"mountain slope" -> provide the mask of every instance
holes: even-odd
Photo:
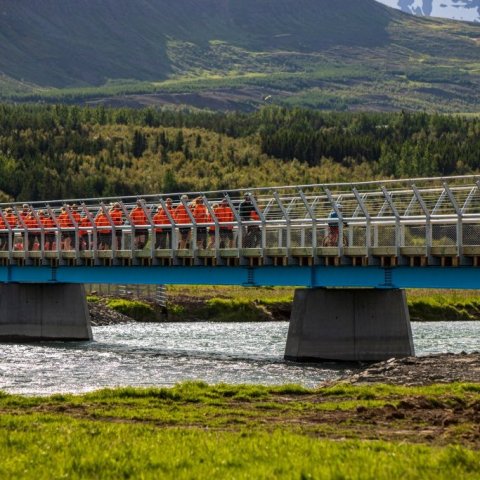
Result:
[[[0,58],[0,71],[14,78],[24,78],[36,84],[62,87],[76,85],[98,85],[115,78],[134,78],[138,80],[160,80],[172,73],[172,63],[168,45],[180,42],[205,47],[214,40],[257,51],[280,49],[295,51],[314,51],[333,45],[375,46],[387,40],[386,29],[390,16],[384,8],[370,0],[342,0],[342,9],[329,7],[330,0],[135,0],[23,0],[19,2],[0,0],[0,39],[2,47]],[[372,29],[372,20],[378,28]]]
[[[212,0],[0,0],[0,92],[0,98],[9,99],[102,102],[115,105],[146,105],[185,104],[201,107],[236,109],[253,109],[264,101],[331,109],[438,109],[446,111],[478,111],[480,107],[480,26],[414,17],[369,0]]]

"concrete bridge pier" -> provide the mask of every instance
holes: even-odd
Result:
[[[89,312],[87,304],[84,286],[80,284],[23,284],[8,283],[0,285],[0,341],[31,341],[52,340],[73,341],[92,340],[92,335]]]
[[[346,361],[380,361],[395,357],[414,356],[414,349],[405,291],[401,290],[355,289],[320,289],[298,289],[295,293],[285,354],[285,359],[295,361],[319,361],[323,360]]]

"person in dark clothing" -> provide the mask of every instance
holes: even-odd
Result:
[[[241,220],[247,222],[247,221],[258,220],[254,217],[258,217],[255,207],[252,201],[252,194],[248,191],[244,196],[244,200],[239,206],[239,213]],[[243,228],[242,236],[243,240],[243,248],[253,248],[257,247],[259,242],[260,230],[258,225],[251,225]]]

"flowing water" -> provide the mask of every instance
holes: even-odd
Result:
[[[351,371],[352,366],[332,363],[314,364],[297,364],[284,361],[283,356],[288,328],[287,322],[265,323],[182,323],[148,324],[135,323],[93,328],[95,342],[15,344],[0,344],[0,389],[8,392],[32,395],[44,395],[64,392],[79,393],[105,387],[126,386],[168,386],[185,380],[203,380],[209,383],[243,383],[280,384],[293,383],[312,387],[326,380],[333,380]],[[430,322],[412,324],[416,355],[451,352],[472,352],[480,349],[480,322]]]

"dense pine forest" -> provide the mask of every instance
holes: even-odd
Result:
[[[127,195],[194,190],[225,189],[272,185],[472,173],[480,171],[480,117],[431,115],[424,113],[326,113],[307,110],[266,107],[254,113],[213,113],[193,111],[109,109],[101,107],[0,105],[0,199],[4,201]]]

